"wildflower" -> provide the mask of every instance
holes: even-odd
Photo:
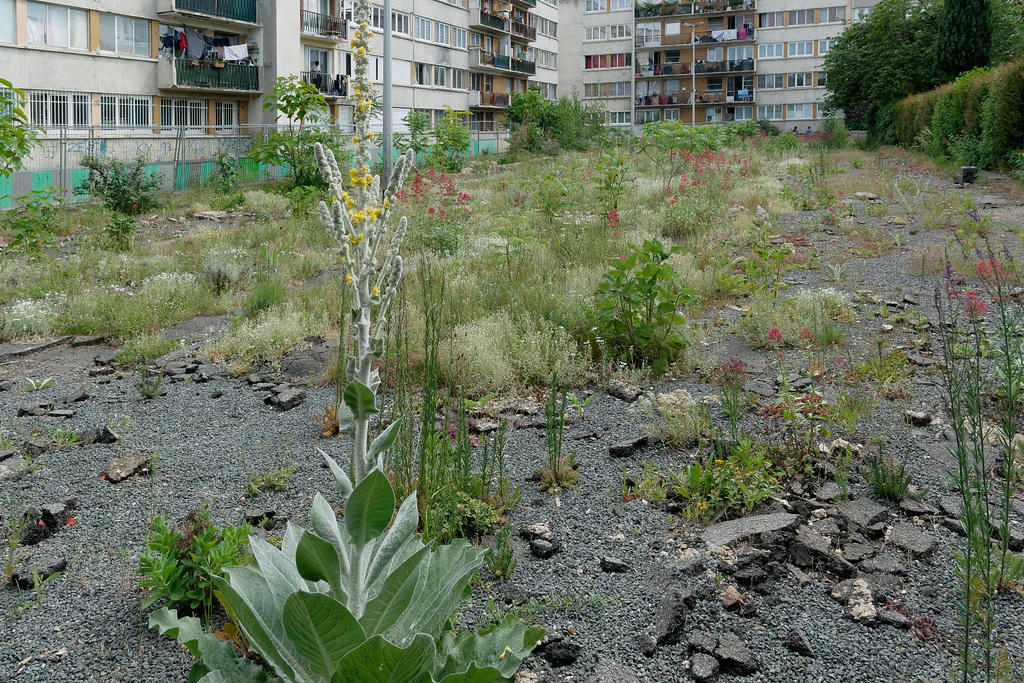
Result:
[[[782,335],[780,331],[776,325],[770,328],[768,335],[768,339],[770,342],[781,343],[782,339]]]
[[[812,331],[808,327],[803,327],[800,332],[801,338],[807,340],[813,340],[814,335]]]
[[[353,278],[350,272],[349,274],[346,274],[346,284],[351,286],[353,282]]]
[[[73,518],[69,518],[67,521],[67,526],[73,526],[75,521]]]
[[[967,292],[965,304],[968,315],[974,318],[979,316],[986,311],[989,310],[989,306],[983,301],[978,293],[972,290]]]

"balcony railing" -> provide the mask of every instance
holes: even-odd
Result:
[[[645,78],[649,77],[685,74],[689,74],[689,63],[685,64],[673,64],[646,66],[641,66],[637,72],[640,77]]]
[[[184,58],[178,58],[174,60],[175,72],[175,84],[179,87],[194,87],[226,90],[249,91],[259,91],[258,67],[254,66],[226,63],[218,65],[204,61],[200,62]]]
[[[496,69],[532,75],[536,74],[536,63],[528,60],[510,57],[503,55],[480,50],[478,58],[479,65]]]
[[[639,48],[648,47],[656,47],[662,45],[661,34],[659,30],[652,35],[635,35],[635,47]]]
[[[536,64],[535,62],[524,59],[511,58],[511,70],[528,75],[536,75]]]
[[[738,60],[731,60],[726,63],[728,72],[734,72],[753,71],[755,68],[755,61],[752,57],[748,59]]]
[[[343,18],[314,12],[306,10],[302,10],[302,31],[307,34],[321,36],[339,40],[343,40],[347,38],[347,23]]]
[[[635,6],[634,12],[635,18],[646,18],[663,16],[689,15],[710,12],[751,11],[756,9],[756,3],[751,0],[743,1],[729,0],[728,2],[706,3],[686,3],[676,2],[654,3],[640,3]]]
[[[314,85],[319,92],[329,97],[346,97],[348,92],[348,80],[345,76],[337,74],[333,75],[319,72],[313,72],[305,71],[301,73],[301,77],[304,82]]]
[[[529,7],[536,7],[536,0],[512,0],[513,2]]]
[[[536,40],[536,29],[518,21],[510,21],[511,34],[525,38],[528,41],[532,41]]]
[[[469,96],[469,107],[482,107],[505,108],[509,106],[511,102],[511,95],[506,93],[496,93],[476,91],[470,91]]]
[[[247,23],[257,23],[257,0],[173,0],[173,6],[176,11],[180,12],[204,14]]]
[[[478,25],[495,30],[505,32],[509,32],[509,20],[481,9],[478,13],[479,14]]]

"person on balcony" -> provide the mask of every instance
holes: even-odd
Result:
[[[319,74],[320,72],[320,63],[317,59],[313,64],[311,68],[311,73],[315,74]]]

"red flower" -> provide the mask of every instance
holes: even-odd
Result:
[[[778,327],[774,326],[769,330],[768,337],[769,341],[776,342],[782,342],[782,335]]]
[[[67,526],[73,526],[75,521],[73,518],[69,518],[67,521]]]

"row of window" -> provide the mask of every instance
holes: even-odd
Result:
[[[786,120],[815,119],[813,103],[796,104],[758,106],[755,111],[759,120]],[[707,107],[704,111],[705,121],[709,123],[728,121],[745,121],[753,119],[755,108],[751,106],[737,106],[733,107]],[[656,122],[660,120],[679,120],[679,109],[652,109],[636,111],[636,123]],[[613,125],[630,125],[632,110],[608,111],[608,124]]]
[[[816,9],[807,9],[759,13],[759,27],[764,28],[807,25],[830,23],[839,23],[846,20],[846,6],[833,6]]]
[[[86,50],[90,50],[90,31],[89,12],[82,10],[36,2],[27,2],[27,42],[31,44]],[[107,13],[98,13],[98,50],[104,52],[151,57],[150,21]],[[0,40],[14,41],[13,0],[0,0]]]
[[[632,36],[632,25],[628,24],[616,24],[616,25],[592,27],[586,27],[584,41],[597,41],[601,40],[631,38]]]
[[[692,81],[685,79],[670,79],[663,81],[648,81],[637,83],[637,95],[671,95],[685,92]],[[754,82],[753,75],[747,76],[730,77],[729,84],[729,94],[739,90],[745,90],[749,91],[753,89]],[[707,92],[723,92],[725,82],[722,77],[706,78],[699,90]]]
[[[420,41],[431,42],[442,45],[449,45],[453,47],[465,49],[467,45],[467,30],[439,21],[434,21],[417,15],[414,19],[414,38]]]
[[[541,49],[533,48],[527,48],[527,59],[536,63],[538,67],[553,69],[557,69],[557,53]]]
[[[824,39],[816,41],[800,41],[785,43],[771,43],[758,45],[758,58],[763,59],[805,57],[826,55],[835,44],[835,39]]]
[[[537,17],[536,27],[538,34],[554,38],[557,38],[558,34],[558,25],[556,21],[550,20],[543,17]]]
[[[436,88],[466,90],[466,71],[446,66],[427,64],[415,62],[413,66],[413,84],[421,86],[429,86]]]
[[[627,97],[632,94],[631,81],[615,81],[617,82],[599,83],[588,83],[584,85],[584,97],[588,98],[601,97]]]
[[[632,0],[586,0],[585,5],[585,13],[597,12],[626,10],[630,10],[634,7]]]
[[[30,91],[27,95],[30,122],[42,128],[70,127],[80,128],[92,125],[115,128],[152,128],[152,96],[101,94],[98,99],[99,121],[93,121],[94,101],[90,93],[78,92]],[[160,106],[160,125],[164,127],[208,127],[208,100],[162,98]],[[215,106],[215,120],[212,124],[219,128],[229,128],[237,125],[237,102],[216,101]]]
[[[632,66],[632,53],[617,53],[613,54],[591,55],[585,56],[585,69],[598,69],[627,67]]]
[[[821,87],[825,86],[826,82],[826,76],[824,71],[817,72],[808,72],[782,74],[769,74],[757,76],[758,89],[779,89],[784,87],[788,88]],[[815,83],[815,73],[817,74],[817,82]]]

